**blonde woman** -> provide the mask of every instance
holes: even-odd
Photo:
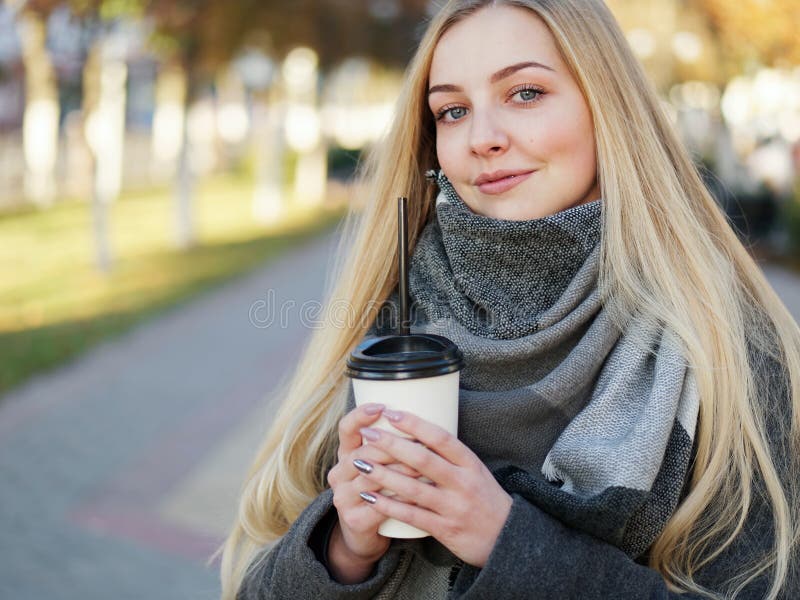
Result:
[[[600,0],[453,0],[432,21],[409,70],[393,128],[366,175],[371,187],[355,239],[329,301],[348,305],[361,319],[352,328],[330,324],[315,335],[244,487],[237,521],[221,555],[224,599],[282,598],[661,598],[674,597],[797,598],[800,594],[793,571],[797,562],[797,454],[800,429],[800,331],[726,222],[680,144],[614,19]],[[467,362],[461,377],[458,439],[410,414],[388,411],[379,402],[354,409],[344,359],[362,338],[392,329],[393,312],[376,314],[373,308],[396,301],[395,199],[397,195],[410,196],[412,331],[442,334],[459,344]],[[422,540],[390,540],[376,533],[379,523],[392,516],[432,533]],[[369,427],[382,415],[421,444]]]

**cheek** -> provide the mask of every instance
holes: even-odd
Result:
[[[594,179],[596,172],[596,157],[593,128],[588,113],[580,114],[577,118],[574,112],[558,118],[545,136],[547,150],[552,158],[559,159],[562,165],[571,171],[571,176],[583,180]]]
[[[579,138],[576,139],[574,156],[576,173],[580,175],[584,181],[592,181],[596,179],[596,151],[593,134],[593,132],[590,128],[588,131],[584,130]]]
[[[458,165],[463,165],[465,161],[459,154],[459,147],[453,135],[438,135],[437,138],[436,148],[437,158],[440,166],[446,173],[455,174],[458,170]]]

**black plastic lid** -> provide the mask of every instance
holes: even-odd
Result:
[[[347,360],[346,376],[361,379],[387,380],[412,379],[437,376],[461,370],[465,366],[462,353],[454,342],[442,336],[431,334],[414,334],[410,335],[392,335],[365,339],[353,352]]]

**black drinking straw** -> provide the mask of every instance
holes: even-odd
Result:
[[[407,197],[398,197],[398,237],[399,283],[400,316],[399,331],[400,335],[409,335],[409,308],[408,285],[407,234],[408,223],[407,212]]]

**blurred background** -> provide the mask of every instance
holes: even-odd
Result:
[[[288,376],[313,324],[338,234],[337,227],[350,199],[358,157],[378,141],[390,120],[404,69],[428,19],[442,2],[426,0],[6,0],[0,6],[0,476],[0,597],[35,598],[118,598],[210,598],[218,596],[216,564],[205,564],[234,515],[238,485],[274,411],[273,391]],[[710,188],[793,312],[800,304],[800,126],[800,0],[608,0],[634,51],[642,62]]]

